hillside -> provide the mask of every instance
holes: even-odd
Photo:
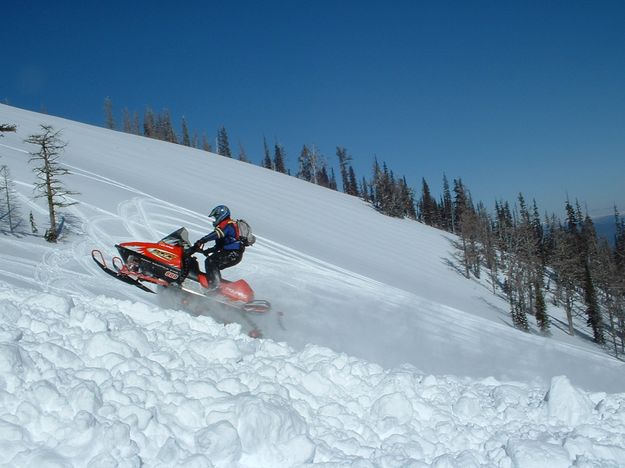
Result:
[[[588,392],[619,393],[625,391],[625,366],[594,345],[587,335],[567,336],[561,310],[549,308],[554,325],[552,338],[519,332],[511,326],[506,300],[492,294],[486,284],[464,278],[456,271],[450,235],[415,222],[384,217],[360,200],[255,166],[199,151],[0,105],[0,122],[16,123],[19,131],[0,140],[0,163],[10,166],[25,217],[32,211],[41,229],[47,222],[42,203],[32,200],[33,176],[24,139],[44,122],[62,130],[68,146],[61,160],[72,173],[65,181],[79,203],[65,210],[67,227],[60,243],[53,247],[34,235],[0,235],[0,295],[3,319],[2,384],[8,412],[0,422],[4,441],[19,440],[29,457],[52,458],[31,448],[65,427],[56,444],[70,444],[72,417],[92,428],[88,453],[54,452],[79,464],[109,447],[94,440],[104,430],[123,449],[154,464],[180,463],[201,449],[217,451],[218,467],[234,460],[242,466],[286,466],[306,462],[374,460],[382,466],[421,466],[441,457],[458,466],[505,463],[504,457],[517,466],[537,466],[535,452],[562,462],[583,455],[617,466],[623,441],[623,396]],[[183,225],[195,240],[212,228],[205,214],[218,203],[227,203],[235,215],[249,220],[259,239],[240,265],[225,272],[227,278],[245,277],[260,297],[272,301],[274,312],[255,318],[266,339],[254,341],[240,334],[237,326],[222,327],[209,318],[160,308],[162,297],[149,295],[104,275],[90,259],[91,248],[113,256],[115,243],[131,240],[156,240]],[[605,430],[604,451],[580,450],[581,445],[602,439],[597,432]],[[231,441],[240,450],[210,446],[211,437]],[[585,423],[598,428],[594,433],[574,432]],[[19,407],[34,397],[37,411]],[[268,443],[253,431],[268,430]],[[141,388],[119,396],[119,388]],[[434,428],[448,423],[448,433]],[[18,451],[3,458],[7,464]]]

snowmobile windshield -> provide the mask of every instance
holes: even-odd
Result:
[[[159,241],[159,243],[163,243],[171,245],[177,245],[181,246],[185,248],[190,247],[190,243],[188,237],[188,231],[183,227],[182,227],[168,235]]]

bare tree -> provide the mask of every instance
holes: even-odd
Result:
[[[55,131],[51,125],[41,125],[42,133],[30,135],[24,142],[39,146],[38,151],[32,153],[29,162],[36,162],[41,164],[34,168],[38,180],[35,184],[36,198],[45,198],[47,201],[50,220],[50,227],[45,236],[49,242],[57,242],[57,208],[67,207],[78,202],[68,200],[68,196],[78,194],[64,188],[58,177],[71,173],[66,169],[61,167],[58,161],[60,154],[68,144],[59,138],[60,131]]]
[[[21,218],[17,201],[17,197],[8,167],[4,165],[0,167],[0,220],[7,226],[12,234],[21,222]]]

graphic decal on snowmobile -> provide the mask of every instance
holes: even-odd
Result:
[[[147,251],[158,257],[163,259],[169,262],[177,257],[175,254],[168,252],[158,248],[148,248]]]

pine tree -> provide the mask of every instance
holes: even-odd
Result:
[[[276,143],[274,146],[274,161],[273,165],[275,172],[286,173],[285,158],[285,151],[282,145]]]
[[[322,160],[318,166],[316,178],[318,186],[319,185],[327,188],[331,188],[331,180],[327,172],[327,168],[325,162]]]
[[[358,184],[357,184],[355,172],[352,166],[350,164],[348,171],[349,194],[357,197],[361,195],[359,193],[358,190]]]
[[[115,129],[115,123],[113,115],[112,106],[112,102],[110,98],[106,97],[104,101],[105,124],[107,128],[112,130]]]
[[[347,150],[343,147],[336,147],[336,154],[339,160],[339,166],[342,180],[343,192],[348,194],[350,190],[349,176],[348,171],[349,161],[351,161],[351,157],[347,154]]]
[[[212,152],[212,148],[205,133],[203,133],[202,136],[202,149],[207,152]]]
[[[264,154],[264,158],[261,165],[265,168],[273,170],[273,162],[271,158],[268,146],[266,140],[267,139],[263,137]]]
[[[455,227],[453,213],[453,205],[452,201],[450,188],[448,180],[445,174],[443,176],[443,193],[441,217],[441,227],[445,230],[449,232],[455,232]]]
[[[534,285],[535,302],[535,315],[537,323],[541,331],[546,334],[549,332],[550,326],[550,320],[548,314],[547,316],[546,307],[541,280],[537,280]]]
[[[238,159],[243,162],[249,163],[250,162],[244,147],[239,141],[239,152]]]
[[[438,207],[436,202],[431,195],[430,190],[425,178],[422,178],[422,195],[419,203],[420,209],[420,215],[421,221],[430,226],[434,226],[438,227],[440,224],[440,219]]]
[[[312,162],[311,153],[306,144],[304,144],[298,158],[298,170],[297,177],[301,179],[309,182],[313,182],[313,166]]]
[[[174,130],[173,127],[169,110],[165,109],[158,115],[156,125],[156,138],[160,139],[160,140],[172,143],[178,143],[178,139]]]
[[[360,192],[359,190],[360,195],[363,200],[364,201],[368,203],[372,201],[370,198],[370,192],[369,185],[366,179],[363,175],[362,181],[361,179]]]
[[[130,113],[128,109],[127,108],[123,108],[122,112],[123,126],[123,131],[126,133],[132,133],[132,126],[131,122]]]
[[[41,125],[42,133],[30,135],[24,142],[39,146],[38,150],[32,153],[29,162],[37,162],[41,164],[33,169],[37,176],[38,182],[35,183],[35,190],[40,193],[35,198],[45,198],[47,202],[50,221],[50,227],[45,236],[49,242],[57,242],[57,208],[67,207],[78,202],[68,201],[68,196],[78,194],[64,188],[58,177],[71,174],[66,168],[61,167],[58,160],[67,143],[60,140],[60,131],[55,131],[51,125]]]
[[[603,331],[603,321],[600,310],[598,305],[596,293],[591,274],[590,269],[586,264],[584,272],[584,301],[586,306],[587,324],[592,328],[594,341],[599,344],[605,343]]]
[[[143,132],[144,136],[151,138],[156,138],[155,129],[155,121],[154,114],[151,108],[148,107],[145,112],[143,124]]]
[[[337,189],[337,183],[335,174],[334,169],[332,166],[330,170],[330,175],[328,188],[329,188],[336,191]]]
[[[181,123],[182,131],[182,145],[190,147],[191,145],[191,141],[187,124],[186,119],[183,115],[182,120],[182,125]]]
[[[139,116],[136,110],[133,114],[133,118],[132,122],[131,133],[138,135],[140,134],[140,125]]]
[[[226,129],[224,126],[221,126],[218,131],[217,154],[230,158],[232,157],[230,146]]]

